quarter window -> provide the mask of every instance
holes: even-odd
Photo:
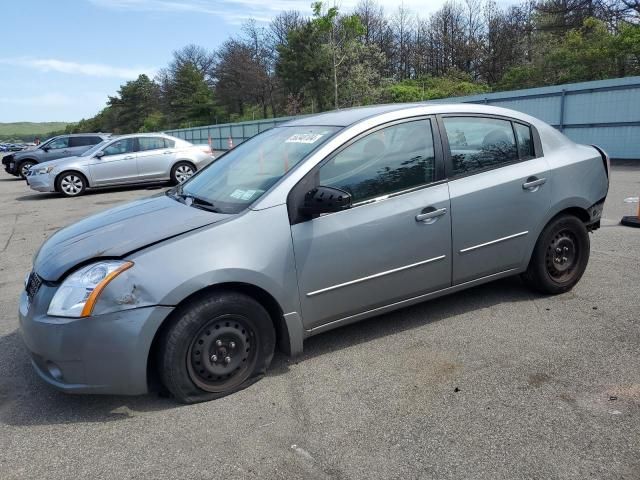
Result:
[[[104,149],[105,156],[122,154],[134,152],[134,138],[126,138],[114,142]]]
[[[161,149],[165,149],[165,143],[164,138],[160,137],[138,137],[139,146],[139,150],[142,151]]]
[[[518,160],[518,153],[511,122],[499,119],[476,117],[445,117],[443,120],[449,144],[453,166],[453,175],[466,174],[512,162]]]
[[[518,144],[518,149],[519,155],[521,160],[535,158],[535,153],[534,146],[531,133],[531,128],[526,125],[518,123],[514,123],[515,130]]]
[[[165,148],[174,148],[175,146],[175,142],[174,140],[166,139],[165,137],[164,142]]]
[[[424,119],[394,125],[377,131],[358,140],[343,150],[321,167],[319,173],[320,185],[339,188],[350,193],[354,202],[359,202],[430,183],[435,180],[435,158],[430,119]]]

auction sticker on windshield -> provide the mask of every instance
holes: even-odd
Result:
[[[314,143],[324,135],[322,134],[303,133],[301,134],[295,134],[288,138],[284,143],[299,143],[310,144]]]

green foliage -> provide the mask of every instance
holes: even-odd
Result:
[[[452,97],[478,94],[491,91],[488,86],[480,83],[474,83],[469,76],[452,71],[449,75],[441,77],[426,77],[418,79],[407,80],[388,86],[384,89],[384,97],[386,101],[394,103],[397,102],[413,102]]]
[[[213,93],[207,84],[201,72],[192,64],[187,62],[179,66],[168,87],[167,98],[167,104],[169,108],[168,119],[170,124],[181,128],[211,124],[215,117],[216,109],[214,104]]]
[[[536,57],[533,62],[513,67],[506,72],[498,85],[498,89],[507,90],[530,87],[596,80],[629,75],[640,74],[640,26],[633,24],[623,24],[618,34],[611,32],[603,22],[594,18],[587,18],[579,29],[571,29],[559,39],[547,36],[548,47],[545,53]]]
[[[0,141],[7,142],[32,142],[35,137],[39,137],[43,140],[50,137],[59,132],[63,132],[69,123],[63,122],[14,122],[12,123],[0,123]]]

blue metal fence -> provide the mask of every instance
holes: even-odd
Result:
[[[578,143],[596,144],[604,148],[612,158],[640,159],[640,76],[570,84],[435,100],[439,103],[475,103],[488,104],[512,109],[532,115],[554,126]],[[211,138],[213,148],[219,150],[227,150],[230,137],[234,146],[258,133],[290,120],[294,117],[281,117],[274,119],[262,120],[167,131],[166,133],[197,143],[205,143]]]

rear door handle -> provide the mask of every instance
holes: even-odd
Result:
[[[415,220],[418,222],[428,223],[432,223],[439,217],[447,213],[447,208],[439,208],[441,209],[436,209],[422,213],[416,215]],[[434,207],[429,207],[432,208]]]
[[[523,183],[522,188],[526,190],[535,191],[539,188],[538,187],[546,183],[546,178],[529,177],[525,183]]]
[[[173,153],[170,151],[164,151],[163,154],[166,155]]]
[[[133,156],[125,156],[124,158],[125,160],[130,159],[136,158]]]

